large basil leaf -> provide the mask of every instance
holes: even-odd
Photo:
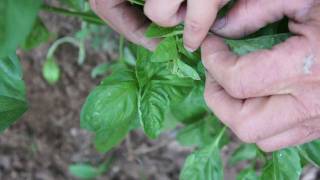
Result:
[[[84,105],[81,114],[81,126],[96,133],[95,144],[98,150],[104,152],[109,150],[123,140],[127,134],[131,126],[135,123],[137,116],[137,102],[138,88],[135,77],[134,71],[126,67],[122,66],[121,71],[117,71],[103,81],[101,85],[91,92]]]
[[[181,129],[177,135],[177,139],[179,143],[185,146],[193,146],[204,147],[211,143],[221,130],[223,127],[222,123],[221,123],[215,116],[211,115],[202,119],[194,123],[187,125],[185,128]],[[221,147],[226,144],[228,143],[229,139],[228,133],[225,133],[221,138],[219,146]]]
[[[201,82],[195,82],[194,86],[188,95],[181,101],[172,105],[171,107],[171,111],[174,117],[179,121],[185,123],[191,123],[200,119],[208,112],[208,109],[203,96],[204,92],[204,84]]]
[[[37,14],[42,2],[41,0],[1,0],[0,3],[0,57],[5,57],[10,54],[14,52],[18,45],[23,42],[31,30]]]
[[[190,155],[187,159],[184,166],[180,176],[180,180],[213,180],[217,179],[218,180],[222,180],[223,178],[223,166],[221,158],[219,149],[216,147],[212,150],[210,146],[200,150]]]
[[[40,18],[38,18],[34,24],[32,30],[29,34],[25,40],[22,44],[21,47],[26,50],[29,50],[37,47],[42,43],[46,42],[49,38],[50,37],[50,33]]]
[[[156,138],[160,132],[163,126],[164,119],[166,111],[170,108],[170,104],[174,102],[174,101],[178,101],[182,99],[186,94],[186,87],[176,86],[172,84],[167,84],[171,81],[161,80],[152,80],[144,90],[144,93],[141,94],[141,99],[139,105],[140,118],[143,126],[144,130],[148,136],[152,138]]]
[[[311,142],[298,147],[299,150],[301,155],[307,160],[314,165],[320,167],[320,140],[316,140],[316,141]]]
[[[187,96],[192,89],[193,83],[195,82],[188,78],[180,78],[177,76],[172,74],[166,67],[165,63],[154,63],[150,61],[151,56],[151,52],[141,47],[139,47],[137,51],[136,76],[139,83],[139,101],[138,105],[139,113],[139,118],[142,126],[144,130],[149,137],[153,138],[157,137],[161,130],[163,126],[166,111],[171,107],[169,106],[175,102],[183,101],[181,100]]]
[[[179,59],[178,51],[175,37],[167,37],[160,43],[153,54],[151,58],[151,61],[156,62],[167,62],[171,60]]]
[[[223,128],[213,141],[212,144],[210,144],[193,153],[187,158],[180,175],[180,180],[222,180],[224,176],[222,158],[221,160],[219,145],[222,137],[224,133],[225,129]]]
[[[261,180],[299,180],[301,174],[302,168],[301,166],[299,154],[295,148],[291,148],[289,149],[281,150],[273,153],[272,158],[266,165],[262,171]]]
[[[139,107],[140,116],[141,122],[145,132],[148,136],[152,138],[156,138],[160,132],[161,129],[163,124],[164,120],[165,113],[170,104],[170,99],[169,95],[170,87],[163,87],[163,85],[155,83],[150,83],[150,85],[145,89],[145,93],[142,95]]]
[[[0,132],[1,132],[10,125],[17,119],[27,110],[27,106],[25,89],[25,85],[22,79],[22,72],[19,60],[16,55],[12,55],[5,58],[0,58],[0,118]]]
[[[242,144],[234,151],[230,158],[228,162],[230,165],[234,165],[241,161],[254,159],[258,154],[259,151],[256,145],[254,144]]]

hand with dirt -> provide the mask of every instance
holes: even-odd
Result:
[[[299,145],[320,138],[320,0],[278,0],[274,1],[266,0],[239,0],[235,6],[224,18],[219,20],[224,25],[212,28],[217,34],[227,37],[241,37],[255,31],[269,23],[279,20],[285,16],[290,17],[289,28],[294,35],[286,41],[270,50],[263,50],[239,57],[231,52],[222,39],[216,36],[209,36],[202,45],[202,56],[204,65],[208,71],[206,83],[205,98],[208,105],[223,122],[242,140],[248,143],[256,143],[263,151],[273,151],[291,146]]]
[[[122,34],[129,40],[134,43],[145,47],[151,50],[155,49],[156,45],[157,45],[158,41],[154,39],[150,39],[146,38],[144,33],[149,24],[149,21],[140,10],[131,5],[127,0],[90,0],[91,7],[97,14],[101,18],[106,21],[108,25],[116,31]]]

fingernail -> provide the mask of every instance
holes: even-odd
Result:
[[[190,52],[193,53],[196,49],[190,47],[186,45],[184,45],[185,49]]]
[[[214,24],[213,28],[211,28],[215,31],[222,29],[226,26],[227,22],[227,18],[225,17],[222,18],[217,20]]]

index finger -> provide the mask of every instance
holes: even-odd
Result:
[[[185,19],[184,40],[185,48],[190,51],[192,52],[196,50],[201,44],[207,35],[211,26],[216,18],[218,12],[220,8],[224,6],[229,0],[188,0],[187,3],[187,10]]]
[[[139,45],[141,45],[151,50],[154,50],[159,40],[146,38],[145,36],[145,32],[149,23],[147,19],[140,10],[134,7],[126,0],[90,0],[91,7],[97,14],[101,18],[112,28],[116,31],[122,34],[130,41]]]

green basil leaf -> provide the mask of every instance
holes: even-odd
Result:
[[[0,3],[0,58],[5,57],[10,54],[14,53],[16,48],[23,42],[31,30],[37,14],[42,2],[41,0],[1,0]]]
[[[201,64],[201,55],[200,51],[191,52],[185,49],[184,45],[183,38],[178,38],[176,41],[179,53],[180,53],[180,56],[184,55],[186,57],[194,63],[198,63],[200,62]]]
[[[69,6],[70,8],[78,10],[82,10],[84,8],[85,0],[58,0],[61,2]]]
[[[301,173],[302,169],[300,162],[300,158],[298,153],[296,149],[294,148],[289,148],[291,149],[286,149],[275,152],[272,155],[272,159],[267,163],[262,172],[261,179],[262,180],[271,180],[269,179],[276,180],[299,180],[300,178]]]
[[[171,68],[172,73],[176,75],[181,78],[190,78],[194,80],[199,80],[201,79],[197,71],[190,66],[179,59],[175,59],[172,63]]]
[[[259,150],[258,149],[256,145],[252,144],[242,144],[234,151],[230,158],[228,162],[230,165],[234,165],[241,161],[254,159],[257,155]]]
[[[213,180],[217,179],[218,180],[222,180],[223,178],[223,166],[218,147],[215,147],[212,151],[211,147],[207,147],[205,148],[195,152],[189,156],[187,158],[184,166],[180,176],[180,180]]]
[[[19,60],[16,55],[12,55],[5,58],[0,58],[0,118],[0,132],[1,132],[8,127],[20,117],[21,117],[23,113],[27,110],[26,93],[24,81],[22,79],[22,72]]]
[[[98,168],[95,167],[88,164],[74,164],[69,166],[69,170],[70,174],[71,174],[76,177],[83,179],[92,179],[97,177],[101,175],[101,173]]]
[[[223,128],[214,140],[213,143],[206,146],[188,156],[184,165],[182,171],[180,175],[180,180],[222,180],[224,176],[222,158],[221,160],[219,145],[222,137],[224,133],[225,129]]]
[[[95,67],[91,72],[91,77],[93,78],[97,78],[95,77],[101,76],[107,74],[108,71],[112,68],[112,64],[108,63],[105,63],[101,64]]]
[[[164,120],[165,113],[170,103],[169,95],[168,94],[167,89],[163,87],[156,83],[151,83],[146,89],[146,91],[141,98],[140,107],[140,116],[142,124],[143,127],[146,134],[151,138],[156,138],[159,134],[163,124]]]
[[[32,30],[27,37],[23,43],[22,42],[21,48],[23,48],[25,50],[30,50],[39,46],[40,44],[48,41],[50,36],[50,32],[48,30],[45,26],[40,18],[38,18],[33,26]]]
[[[137,48],[137,61],[135,69],[136,71],[136,76],[139,83],[139,106],[138,104],[140,122],[146,134],[151,138],[156,138],[162,129],[165,119],[165,115],[167,111],[172,103],[182,101],[192,89],[193,84],[194,86],[194,81],[188,78],[180,78],[170,72],[166,67],[166,63],[154,63],[150,61],[151,52],[141,47]]]
[[[298,148],[300,152],[301,155],[310,163],[316,166],[320,167],[320,153],[319,155],[320,149],[320,140],[317,140],[300,146]]]
[[[60,77],[60,69],[56,61],[53,57],[51,57],[46,60],[43,66],[42,72],[43,76],[48,83],[52,85],[53,85],[58,82],[58,81]]]
[[[248,168],[243,170],[237,175],[236,180],[258,180],[258,177],[254,169],[250,168]]]
[[[233,52],[239,55],[244,55],[249,53],[254,52],[261,49],[270,49],[275,45],[284,41],[290,37],[290,34],[286,33],[283,34],[269,35],[268,35],[250,39],[240,40],[225,40]]]
[[[184,33],[183,32],[183,28],[182,26],[170,27],[162,27],[157,25],[153,23],[148,27],[148,28],[146,32],[146,36],[149,38],[153,38],[168,37],[169,37]]]
[[[178,85],[168,84],[170,81],[153,80],[149,82],[148,86],[144,89],[144,93],[141,95],[141,99],[139,105],[140,119],[145,132],[151,138],[156,138],[159,134],[163,126],[164,119],[166,111],[169,109],[172,102],[181,100],[187,93],[184,87],[179,87]]]
[[[191,124],[187,125],[186,127],[179,131],[177,135],[177,139],[179,143],[185,146],[193,146],[204,147],[213,142],[214,138],[215,137],[216,137],[223,127],[223,126],[219,120],[214,116],[208,116],[201,120]],[[219,146],[221,147],[226,144],[229,142],[228,135],[226,132],[222,137]]]
[[[190,92],[183,100],[171,105],[171,112],[176,119],[181,122],[186,123],[191,123],[200,119],[206,115],[208,111],[208,109],[203,96],[204,92],[204,84],[200,82],[198,82],[194,84],[194,86]],[[192,106],[189,105],[192,104]]]
[[[161,79],[161,77],[157,77],[157,74],[167,67],[162,63],[153,63],[150,61],[152,54],[150,51],[140,46],[138,46],[136,52],[136,74],[139,84],[140,88],[142,89],[153,79]]]
[[[116,145],[117,145],[124,139],[131,127],[135,122],[137,117],[137,103],[138,89],[134,71],[123,65],[120,69],[120,67],[110,76],[105,79],[100,86],[91,92],[84,105],[81,114],[81,126],[96,133],[95,145],[98,150],[102,152],[108,151]]]
[[[176,41],[174,37],[167,37],[169,38],[165,38],[157,47],[154,53],[152,54],[151,59],[152,62],[167,62],[171,60],[178,59],[179,59],[178,51],[177,48]]]

